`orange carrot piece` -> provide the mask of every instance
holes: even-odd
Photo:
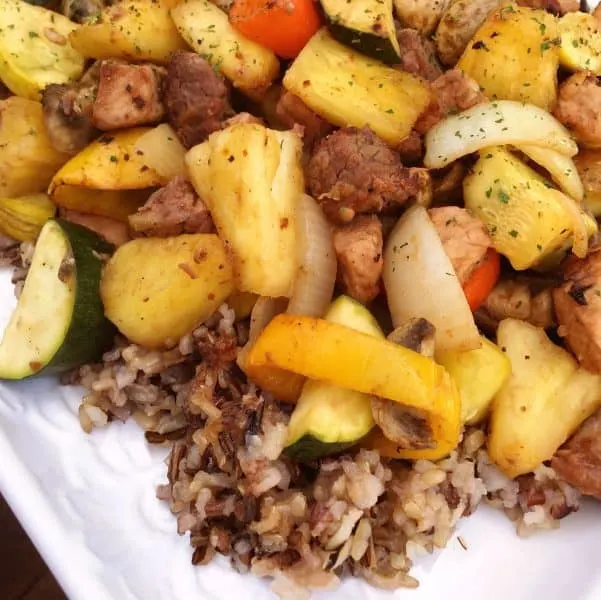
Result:
[[[473,272],[463,286],[463,290],[467,298],[471,310],[475,311],[480,307],[494,287],[499,277],[500,271],[500,256],[498,252],[492,248],[489,248],[482,262]]]
[[[248,38],[265,47],[270,49],[283,58],[293,58],[298,55],[307,42],[321,26],[321,17],[314,0],[235,0],[229,12],[230,23]]]

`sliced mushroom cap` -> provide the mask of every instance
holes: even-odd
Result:
[[[413,449],[421,449],[434,448],[436,445],[433,438],[433,433],[427,419],[420,411],[392,401],[374,396],[371,403],[374,420],[386,437],[404,448]],[[430,322],[422,318],[414,318],[396,329],[388,336],[388,340],[410,349],[423,355],[431,357],[434,353],[434,338],[435,328]]]
[[[434,355],[434,340],[435,328],[430,322],[423,318],[413,318],[397,328],[388,335],[388,340],[426,356],[431,357]]]

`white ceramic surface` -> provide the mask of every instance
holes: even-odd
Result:
[[[165,480],[164,450],[149,447],[134,423],[113,424],[88,436],[80,429],[76,415],[80,390],[60,387],[51,377],[20,383],[0,384],[0,492],[4,495],[71,600],[163,600],[272,599],[267,583],[235,573],[223,558],[204,568],[190,565],[191,550],[187,539],[177,535],[175,521],[165,505],[155,498],[155,486]],[[511,524],[503,515],[484,506],[461,524],[460,533],[469,547],[465,551],[455,538],[444,551],[423,560],[413,572],[422,582],[418,591],[403,590],[393,594],[379,592],[361,581],[346,580],[336,593],[314,593],[315,600],[403,598],[409,600],[506,600],[601,600],[601,505],[589,504],[563,522],[560,531],[542,533],[526,541],[518,539]],[[15,303],[8,270],[0,270],[0,329],[6,322]]]

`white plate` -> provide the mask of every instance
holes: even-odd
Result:
[[[188,538],[177,536],[175,520],[165,505],[155,498],[155,486],[165,480],[164,450],[149,447],[134,423],[113,424],[88,436],[80,428],[77,416],[79,390],[59,387],[51,377],[26,382],[0,385],[0,489],[71,600],[162,600],[273,599],[266,582],[234,573],[224,558],[206,567],[192,567]],[[361,581],[346,580],[337,593],[314,593],[315,600],[405,598],[409,600],[446,600],[460,597],[464,600],[532,600],[597,600],[601,598],[601,505],[587,504],[578,513],[565,519],[559,531],[541,533],[525,541],[518,539],[510,522],[500,513],[482,506],[475,515],[460,522],[460,532],[468,547],[466,552],[454,538],[445,550],[419,564],[413,573],[422,583],[417,591],[400,591],[393,595],[377,591]],[[8,270],[0,272],[0,329],[4,326],[15,303]]]

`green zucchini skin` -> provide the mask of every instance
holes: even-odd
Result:
[[[400,64],[400,50],[396,36],[393,14],[392,0],[338,0],[321,0],[322,6],[328,22],[328,27],[333,37],[343,44],[389,65]]]
[[[351,47],[356,50],[362,53],[372,57],[386,64],[393,66],[399,64],[400,58],[389,39],[381,37],[375,34],[356,31],[348,28],[333,20],[328,20],[328,27],[333,37],[341,43]]]
[[[284,450],[284,454],[292,460],[299,462],[309,462],[340,453],[359,443],[359,440],[348,442],[340,442],[332,443],[322,442],[312,435],[305,435]]]
[[[369,432],[374,424],[371,409],[370,397],[355,391],[342,389],[325,382],[307,381],[304,386],[289,425],[289,442],[283,453],[297,462],[308,462],[332,455],[340,453],[358,444]],[[377,338],[383,338],[384,336],[375,318],[362,304],[346,296],[341,296],[330,305],[325,320],[352,328]],[[337,431],[338,435],[331,435]]]
[[[101,238],[94,232],[80,225],[61,219],[55,219],[68,239],[75,262],[76,294],[71,323],[63,342],[59,349],[47,365],[39,373],[50,374],[62,372],[98,358],[111,346],[117,330],[105,316],[99,290],[102,266],[102,262],[98,254],[112,254],[114,246]]]

